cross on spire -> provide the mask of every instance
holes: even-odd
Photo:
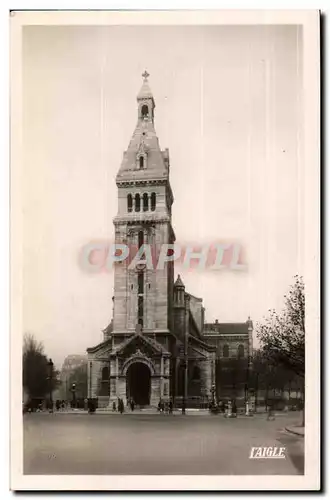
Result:
[[[148,81],[147,80],[150,75],[146,70],[145,70],[143,74],[142,75],[143,79],[144,77],[144,81]]]

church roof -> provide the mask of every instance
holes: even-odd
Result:
[[[213,351],[217,348],[214,345],[209,343],[205,342],[199,338],[196,337],[196,336],[189,334],[188,338],[188,342],[190,342],[190,341],[200,347],[207,351]]]
[[[162,151],[160,147],[154,124],[154,108],[155,106],[153,96],[147,79],[148,73],[146,72],[142,75],[144,79],[142,86],[137,98],[138,102],[145,99],[148,107],[148,115],[142,116],[141,112],[141,106],[143,107],[144,103],[139,103],[138,114],[138,120],[134,131],[127,149],[124,153],[120,168],[116,178],[117,183],[137,181],[153,181],[157,183],[157,181],[169,182],[169,167],[168,150]],[[145,162],[143,168],[139,168],[139,164],[138,160],[139,156],[144,156]]]
[[[181,278],[180,274],[179,273],[176,282],[175,280],[174,286],[177,287],[184,287],[184,285]]]
[[[113,319],[111,319],[111,320],[107,327],[102,330],[103,333],[108,334],[108,335],[112,333],[113,329]]]
[[[138,332],[137,332],[120,344],[114,349],[113,348],[112,354],[117,354],[120,352],[132,342],[137,339],[141,339],[142,342],[146,344],[151,346],[153,349],[155,351],[162,354],[170,354],[159,342]]]
[[[147,79],[145,79],[140,90],[138,94],[137,99],[153,99],[153,95],[151,90]]]
[[[224,335],[229,334],[248,334],[248,322],[242,323],[220,323],[216,322],[214,323],[204,323],[203,335],[213,335],[220,334]]]

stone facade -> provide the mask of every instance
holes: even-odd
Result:
[[[138,107],[138,118],[136,127],[116,178],[118,190],[118,213],[114,219],[115,243],[129,248],[129,257],[115,263],[114,280],[113,318],[110,324],[104,331],[104,342],[88,350],[88,397],[97,398],[99,407],[109,407],[121,397],[124,401],[132,398],[142,406],[156,406],[160,399],[173,401],[175,405],[181,405],[184,396],[188,405],[206,403],[217,385],[217,364],[220,358],[242,356],[248,360],[252,352],[252,322],[233,324],[205,324],[202,300],[188,293],[180,277],[174,282],[174,262],[166,262],[159,270],[156,265],[165,244],[172,245],[175,241],[175,235],[172,225],[172,211],[173,197],[169,177],[169,150],[161,151],[154,126],[154,115],[155,103],[145,73],[142,87],[137,97]],[[148,258],[152,259],[153,267],[147,266]],[[151,255],[146,253],[151,247]]]

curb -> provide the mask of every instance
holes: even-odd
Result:
[[[304,437],[305,435],[304,433],[295,431],[292,427],[285,427],[285,430],[290,433],[300,437]]]

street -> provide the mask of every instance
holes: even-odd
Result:
[[[300,415],[296,413],[278,416],[274,421],[267,421],[266,415],[228,419],[218,415],[149,415],[138,412],[133,414],[60,414],[36,413],[24,415],[24,474],[93,475],[100,474],[113,475],[122,474],[175,475],[267,475],[271,474],[284,475],[303,474],[304,438],[285,432],[285,427],[299,422]],[[285,447],[286,459],[249,459],[251,447],[267,447],[269,446]]]

